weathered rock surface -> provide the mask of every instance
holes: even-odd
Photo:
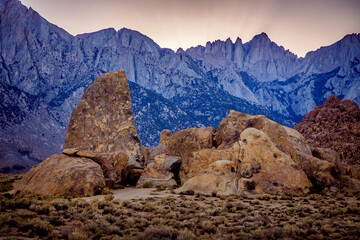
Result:
[[[241,133],[248,128],[255,128],[267,134],[268,136],[278,149],[287,155],[304,170],[314,186],[319,189],[326,188],[334,185],[338,187],[339,185],[339,180],[337,176],[338,171],[332,155],[330,154],[322,156],[322,160],[317,157],[319,156],[313,156],[313,153],[305,138],[300,133],[294,129],[288,128],[268,119],[264,116],[254,116],[234,111],[230,111],[227,117],[222,120],[216,133],[216,142],[218,146],[218,149],[230,149],[235,147],[235,142],[239,141]],[[327,160],[326,157],[332,158]],[[324,161],[331,161],[329,162],[322,162]]]
[[[137,184],[137,185],[141,187],[146,183],[150,183],[153,187],[161,185],[166,186],[172,186],[178,184],[175,180],[176,177],[172,171],[175,166],[180,163],[181,159],[179,157],[162,154],[155,157],[154,161],[148,164],[144,170]]]
[[[130,91],[125,73],[122,69],[120,71],[103,74],[95,80],[85,92],[72,114],[65,140],[65,149],[67,154],[83,157],[87,157],[100,164],[104,172],[106,178],[113,182],[127,181],[128,183],[135,184],[142,171],[135,169],[143,169],[145,158],[149,158],[149,151],[142,147],[135,126],[131,102]],[[70,151],[76,149],[76,154]]]
[[[94,81],[92,85],[88,88],[73,112],[66,136],[64,155],[54,155],[44,162],[27,173],[17,189],[22,192],[31,194],[54,195],[68,195],[73,196],[92,195],[98,192],[106,185],[111,186],[116,182],[121,182],[127,184],[135,184],[142,172],[145,159],[149,159],[150,153],[148,149],[141,146],[134,122],[130,96],[130,92],[124,70],[120,70],[116,72],[108,73],[102,75]],[[38,180],[41,178],[46,180]],[[33,181],[37,181],[36,185]]]
[[[230,111],[227,117],[222,120],[216,133],[216,144],[218,145],[218,149],[226,149],[231,147],[236,142],[240,141],[240,134],[247,128],[255,128],[266,133],[278,148],[289,155],[293,156],[299,151],[311,155],[311,151],[304,138],[300,134],[293,130],[279,124],[261,115],[256,116],[252,116],[244,113],[234,111]]]
[[[333,174],[338,174],[341,181],[341,187],[343,187],[360,190],[360,177],[358,173],[360,168],[360,110],[354,102],[348,100],[340,101],[338,97],[334,95],[329,97],[328,101],[321,106],[315,107],[315,109],[307,114],[298,125],[294,127],[297,130],[305,137],[309,144],[314,147],[312,151],[314,156],[317,156],[322,159],[324,155],[327,155],[327,160],[333,163],[337,166],[339,172]],[[341,157],[330,157],[329,152],[320,151],[321,147],[331,148],[339,153]]]
[[[84,150],[96,153],[102,153],[123,152],[128,155],[128,166],[143,167],[143,163],[144,159],[139,137],[135,126],[131,102],[130,91],[124,70],[118,70],[120,71],[103,74],[92,83],[86,91],[72,113],[65,140],[65,148],[75,148],[80,150]]]
[[[169,140],[173,134],[172,133],[170,130],[167,129],[163,130],[160,134],[160,140],[159,144],[166,145],[167,145]]]
[[[235,170],[236,166],[233,161],[225,160],[219,160],[212,163],[204,170],[202,172],[186,181],[184,185],[180,188],[175,191],[179,193],[184,192],[191,190],[201,193],[206,194],[217,194],[222,195],[237,194],[242,192],[238,190],[236,182],[236,174]]]
[[[213,128],[199,129],[190,129],[182,130],[171,135],[171,133],[163,134],[162,141],[151,153],[155,159],[164,153],[179,154],[181,158],[180,179],[184,187],[180,190],[191,190],[209,193],[213,191],[225,194],[235,194],[243,192],[264,193],[273,193],[306,194],[312,185],[313,190],[327,188],[337,189],[342,186],[339,181],[339,170],[337,164],[339,160],[338,154],[331,149],[317,148],[310,148],[305,139],[298,131],[281,125],[268,119],[264,116],[253,116],[231,110],[227,117],[222,120],[216,133]],[[222,161],[231,162],[233,167],[226,174],[226,170],[221,174],[209,166]],[[356,169],[347,168],[347,172],[353,171],[353,175],[357,175]]]
[[[244,127],[240,133],[242,126],[237,125],[238,128],[233,128],[234,131],[240,134],[238,141],[233,143],[232,146],[225,149],[203,149],[190,153],[187,158],[182,158],[182,164],[180,174],[181,179],[184,184],[178,191],[195,190],[193,191],[209,194],[215,193],[222,194],[257,193],[262,193],[279,194],[283,193],[294,194],[308,194],[311,184],[305,173],[291,155],[279,149],[277,146],[267,134],[255,128],[248,127]],[[288,137],[290,146],[295,150],[304,148],[311,153],[310,148],[303,144],[302,137],[294,131],[283,128],[268,120],[262,116],[253,116],[255,127],[259,118],[265,129],[269,131],[270,127],[267,126],[266,121],[269,121],[268,125],[272,124],[274,128],[272,132],[273,139],[279,139],[275,130],[281,130],[280,133]],[[229,139],[224,138],[224,142],[228,144],[234,139],[234,135],[228,133]],[[297,140],[302,144],[296,144]],[[290,135],[285,135],[288,131]],[[252,115],[247,117],[251,119]]]
[[[213,163],[219,160],[227,160],[236,163],[236,157],[230,151],[213,149],[203,149],[193,152],[187,157],[182,159],[182,162],[180,172],[180,178],[183,185],[188,179],[201,174],[207,171],[209,166]]]
[[[280,193],[303,194],[307,193],[310,187],[310,183],[306,175],[300,167],[285,153],[279,149],[267,134],[254,128],[246,128],[241,134],[241,143],[240,141],[241,151],[240,164],[237,170],[239,173],[239,188],[243,190],[253,191],[257,193]]]
[[[53,196],[57,195],[64,196],[71,196],[76,197],[89,196],[101,193],[101,191],[105,185],[105,180],[101,166],[90,159],[78,157],[72,157],[62,154],[60,155],[53,155],[40,164],[34,167],[24,175],[24,176],[19,182],[15,184],[15,191],[23,195],[49,195]]]
[[[181,155],[183,159],[192,152],[202,149],[211,148],[213,147],[213,136],[216,130],[212,127],[208,127],[206,128],[194,128],[181,130],[175,133],[167,140],[166,149],[166,153],[173,155]]]
[[[299,154],[297,160],[299,161],[301,169],[304,171],[311,182],[315,190],[320,190],[325,188],[329,189],[332,187],[340,188],[339,176],[339,172],[336,163],[332,162],[333,156],[328,156],[330,160],[325,159],[321,159],[308,155],[303,154]]]
[[[356,103],[349,100],[340,101],[337,96],[334,95],[329,97],[328,101],[321,106],[315,107],[315,109],[307,114],[298,125],[293,128],[297,130],[306,138],[310,146],[316,147],[329,148],[339,152],[342,162],[342,163],[351,165],[360,164],[360,110]]]
[[[83,150],[79,150],[74,148],[64,149],[63,154],[75,157],[79,157],[88,158],[92,160],[100,165],[103,171],[105,178],[111,181],[121,182],[121,178],[122,172],[125,168],[128,162],[128,156],[123,152],[101,153],[92,152]]]

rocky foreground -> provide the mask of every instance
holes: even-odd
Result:
[[[194,191],[197,193],[210,195],[253,194],[275,194],[305,195],[312,191],[328,191],[337,192],[345,189],[360,190],[358,165],[352,165],[350,169],[342,151],[342,157],[334,150],[317,146],[309,146],[306,139],[296,130],[283,126],[262,116],[253,116],[231,110],[227,117],[222,120],[217,130],[211,127],[186,129],[173,133],[166,129],[161,133],[159,145],[150,151],[141,145],[135,126],[128,83],[124,70],[103,74],[88,88],[72,114],[65,141],[65,148],[62,155],[54,155],[29,171],[15,186],[18,195],[33,195],[90,196],[102,192],[105,187],[111,188],[118,185],[157,186],[171,187],[175,185],[182,185],[176,192]],[[332,96],[324,106],[332,104],[334,98]],[[352,129],[357,123],[346,125]],[[331,125],[327,122],[327,128],[331,130]],[[350,141],[355,141],[356,136]],[[350,105],[354,108],[355,104]]]

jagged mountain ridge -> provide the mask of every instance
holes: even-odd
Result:
[[[270,40],[266,34],[255,36],[253,40],[244,44],[238,38],[234,44],[231,40],[210,42],[204,47],[199,46],[185,51],[179,49],[175,54],[172,50],[160,48],[154,41],[138,32],[127,29],[105,29],[97,32],[72,36],[62,29],[48,22],[32,9],[28,9],[16,0],[5,0],[0,3],[0,80],[1,94],[0,123],[2,127],[0,134],[1,147],[0,151],[1,167],[5,171],[24,170],[48,156],[61,150],[67,125],[72,111],[86,89],[96,77],[102,73],[124,69],[130,82],[135,119],[142,142],[149,147],[156,145],[162,128],[169,128],[174,131],[187,127],[217,126],[220,120],[232,109],[253,114],[263,114],[283,124],[293,125],[315,106],[324,103],[329,95],[336,94],[355,101],[359,104],[359,48],[359,34],[349,35],[339,42],[309,54],[302,60]]]

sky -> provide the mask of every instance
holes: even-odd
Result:
[[[250,41],[257,33],[266,32],[269,38],[273,41],[301,57],[305,56],[307,52],[316,50],[320,47],[329,45],[341,39],[347,34],[360,33],[360,0],[21,0],[22,4],[32,8],[50,22],[64,29],[73,35],[97,31],[106,28],[112,27],[118,30],[124,27],[141,32],[152,39],[163,48],[170,48],[175,51],[180,47],[184,49],[199,45],[205,45],[207,41],[224,40],[229,38],[234,42],[238,36],[244,43]]]

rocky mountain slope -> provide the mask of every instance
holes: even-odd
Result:
[[[160,132],[166,128],[176,131],[184,128],[210,126],[217,127],[220,121],[231,109],[252,114],[261,114],[288,126],[293,126],[308,112],[325,101],[329,95],[336,94],[342,99],[350,99],[360,104],[360,34],[349,35],[332,45],[307,54],[305,58],[299,58],[270,40],[265,33],[258,35],[244,45],[239,38],[233,44],[231,40],[208,42],[205,47],[199,46],[184,51],[180,49],[175,53],[171,50],[160,48],[154,41],[138,32],[127,29],[105,29],[97,32],[72,36],[62,29],[48,22],[32,9],[28,9],[17,0],[5,0],[0,2],[0,166],[1,172],[14,172],[27,170],[31,166],[40,162],[52,154],[60,152],[63,146],[66,130],[72,111],[89,85],[102,73],[125,69],[131,91],[136,126],[143,145],[152,147],[157,144]]]
[[[334,96],[330,96],[328,101],[321,106],[317,107],[306,115],[299,124],[294,127],[297,130],[305,137],[311,146],[318,147],[327,147],[336,150],[340,155],[343,162],[350,165],[360,165],[360,110],[355,102],[348,100],[340,101],[338,97]]]

